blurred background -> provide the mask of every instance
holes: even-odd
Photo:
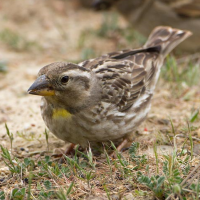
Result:
[[[178,0],[174,1],[170,0],[130,0],[128,1],[118,0],[26,0],[0,0],[0,7],[0,103],[0,133],[1,143],[6,146],[9,146],[8,139],[6,135],[5,122],[14,136],[14,148],[26,148],[31,151],[38,149],[45,149],[44,142],[45,138],[44,134],[45,126],[40,114],[40,97],[29,95],[26,92],[30,85],[35,79],[40,68],[52,62],[59,61],[66,61],[76,63],[86,59],[95,57],[105,53],[122,49],[141,47],[144,43],[153,28],[158,25],[167,25],[177,28],[189,29],[194,33],[192,37],[186,41],[167,58],[162,70],[153,101],[152,109],[145,123],[140,127],[139,132],[144,140],[144,134],[148,137],[152,139],[152,134],[157,134],[159,130],[164,133],[169,129],[169,117],[173,120],[175,127],[185,126],[185,119],[192,119],[193,113],[198,113],[200,98],[199,82],[200,72],[200,36],[200,4],[198,0]],[[51,135],[50,139],[52,147],[60,146],[61,141]],[[200,135],[200,127],[199,120],[195,120],[196,128],[195,134]]]

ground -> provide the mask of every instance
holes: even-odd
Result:
[[[200,150],[198,139],[200,135],[200,125],[198,117],[198,113],[200,98],[199,81],[199,53],[189,55],[184,53],[177,55],[172,54],[168,57],[157,86],[152,103],[152,108],[146,121],[139,127],[134,141],[136,146],[132,153],[127,151],[118,155],[117,161],[109,160],[106,153],[102,156],[97,157],[91,156],[90,152],[85,156],[90,162],[85,162],[83,158],[79,162],[80,166],[77,167],[72,158],[67,158],[66,162],[69,166],[69,174],[60,179],[47,176],[41,176],[40,185],[47,184],[45,192],[36,183],[39,178],[32,178],[30,174],[39,171],[45,156],[55,154],[60,147],[64,147],[64,142],[58,139],[52,134],[47,131],[40,114],[40,97],[27,94],[27,90],[35,79],[40,68],[52,62],[59,61],[77,62],[119,49],[140,47],[146,39],[132,29],[124,19],[115,12],[100,13],[82,8],[74,1],[48,0],[11,1],[1,0],[0,5],[0,43],[1,47],[0,54],[0,77],[1,81],[0,90],[0,134],[2,149],[0,160],[0,199],[3,190],[6,198],[11,195],[13,199],[24,199],[22,188],[26,188],[27,199],[78,199],[143,199],[161,198],[151,186],[140,180],[141,176],[137,175],[139,170],[143,173],[148,170],[144,167],[149,166],[149,176],[157,173],[161,177],[157,170],[162,168],[164,163],[168,161],[163,152],[170,154],[174,149],[178,151],[182,149],[186,152],[183,156],[191,158],[183,163],[184,167],[189,164],[190,170],[186,173],[179,173],[182,181],[186,178],[188,173],[197,166]],[[171,199],[173,195],[181,198],[188,194],[169,189],[166,185],[167,178],[163,189]],[[56,191],[60,192],[53,198],[48,192],[48,184]],[[6,165],[5,161],[6,148],[10,151],[12,159]],[[16,169],[22,161],[28,165],[21,167],[23,173],[18,176]],[[173,167],[177,166],[182,157],[182,153],[177,154]],[[50,157],[46,157],[46,162],[58,166],[57,160],[49,161]],[[37,169],[30,171],[30,159],[34,162]],[[20,191],[21,197],[11,192],[16,188]],[[16,168],[13,173],[9,167],[13,161]],[[13,140],[9,138],[8,130],[13,135]],[[196,190],[189,196],[198,195]],[[141,156],[146,154],[147,161]],[[118,175],[116,183],[113,177]],[[70,193],[61,193],[65,190]],[[23,161],[24,157],[29,160]],[[27,179],[28,183],[23,182]]]

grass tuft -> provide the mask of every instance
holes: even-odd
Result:
[[[30,41],[26,38],[18,33],[8,28],[6,28],[1,31],[0,32],[0,41],[1,41],[7,45],[10,48],[16,51],[25,51],[30,50],[34,48],[35,48],[39,49],[40,47],[38,43],[34,41]]]
[[[161,76],[166,82],[164,83],[169,83],[170,87],[170,89],[175,97],[178,97],[183,96],[187,101],[188,96],[183,94],[189,89],[189,88],[195,85],[197,85],[200,77],[200,67],[199,63],[189,59],[190,60],[185,60],[185,62],[179,62],[172,56],[168,56],[163,67],[161,69]]]
[[[31,155],[22,159],[15,156],[6,148],[1,145],[1,155],[5,164],[8,168],[10,175],[4,181],[9,184],[7,186],[11,192],[7,192],[1,189],[0,192],[0,199],[36,199],[60,199],[66,200],[71,199],[86,198],[87,194],[95,194],[96,190],[106,195],[108,199],[113,199],[113,195],[118,194],[122,197],[125,192],[131,192],[133,196],[137,198],[152,194],[156,199],[163,199],[178,198],[184,200],[192,196],[193,199],[198,199],[200,186],[198,181],[198,166],[193,170],[192,163],[195,158],[193,151],[193,137],[188,137],[180,148],[176,143],[173,152],[168,155],[161,155],[158,153],[157,146],[154,145],[154,150],[155,156],[148,156],[141,153],[141,148],[139,142],[134,142],[126,153],[120,153],[111,141],[111,146],[114,150],[116,154],[116,160],[110,157],[105,147],[103,154],[104,158],[94,156],[91,147],[85,152],[79,151],[79,145],[75,149],[75,153],[72,157],[64,156],[64,163],[60,163],[55,159],[49,155],[39,156]],[[174,137],[176,137],[176,132],[171,119],[172,132],[174,133]],[[186,149],[186,145],[190,145],[190,154]],[[191,134],[193,130],[188,125],[188,132]],[[16,187],[16,182],[18,183],[19,187]]]

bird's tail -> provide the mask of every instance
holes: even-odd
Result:
[[[165,57],[168,53],[172,51],[176,46],[187,38],[193,34],[189,31],[176,29],[170,27],[164,26],[159,26],[154,29],[150,35],[144,47],[145,48],[157,47],[161,55]]]

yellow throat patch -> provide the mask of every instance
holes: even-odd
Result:
[[[54,109],[53,111],[53,115],[52,116],[54,119],[59,118],[66,118],[66,119],[72,116],[73,115],[66,110],[64,109]]]

